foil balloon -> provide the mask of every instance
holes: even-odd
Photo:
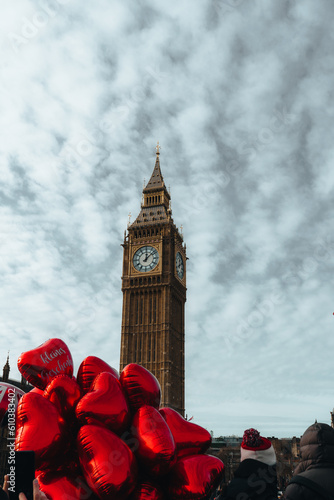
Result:
[[[212,439],[210,433],[202,427],[186,420],[177,412],[171,408],[161,408],[160,412],[172,433],[175,443],[177,456],[180,457],[186,455],[199,454],[204,453],[210,447]]]
[[[127,445],[115,434],[107,429],[93,425],[84,425],[79,431],[77,438],[77,443],[81,466],[88,484],[101,500],[125,500],[135,488],[137,477],[137,466],[135,457]]]
[[[76,406],[81,397],[81,389],[74,379],[66,375],[57,375],[50,383],[45,390],[43,396],[55,405],[60,413],[66,420],[70,421],[74,419]]]
[[[130,418],[128,404],[121,385],[118,379],[112,374],[107,372],[103,372],[96,377],[91,388],[91,391],[85,394],[77,406],[76,413],[78,420],[83,424],[102,424],[114,432],[119,434],[125,431],[129,424]]]
[[[134,412],[144,405],[149,405],[158,409],[160,404],[161,394],[160,384],[154,375],[145,368],[135,363],[131,363],[124,368],[120,376],[120,381],[127,394],[131,407]]]
[[[168,473],[170,469],[174,464],[176,459],[174,439],[168,426],[163,418],[155,408],[146,405],[141,407],[134,416],[131,429],[134,437],[138,442],[136,453],[141,465],[151,474],[160,476]]]
[[[171,500],[205,500],[209,499],[211,494],[215,491],[222,479],[224,474],[224,463],[216,457],[208,455],[192,455],[180,458],[172,470],[169,479],[168,493]]]
[[[131,497],[131,500],[163,500],[163,493],[161,489],[157,486],[148,481],[141,481],[137,486],[134,492]]]
[[[102,372],[108,372],[115,376],[119,380],[119,375],[117,371],[108,364],[101,359],[97,357],[93,356],[87,356],[82,362],[79,367],[77,375],[77,382],[80,386],[84,394],[88,392],[91,388],[92,384],[96,377],[98,375]]]
[[[17,429],[15,443],[15,450],[19,451],[32,450],[35,452],[35,464],[37,469],[43,470],[49,468],[55,462],[62,459],[63,453],[67,450],[68,438],[64,421],[55,406],[41,395],[34,393],[26,393],[20,400],[17,411]]]
[[[98,500],[98,498],[88,486],[83,477],[77,476],[65,475],[64,473],[54,472],[41,473],[38,477],[37,477],[40,489],[47,496],[49,500]]]
[[[21,354],[18,360],[18,367],[20,372],[26,380],[36,387],[44,390],[54,377],[60,374],[65,374],[72,377],[73,373],[73,362],[71,354],[66,344],[61,339],[51,339],[36,348]]]
[[[9,423],[10,425],[13,418],[13,423],[15,426],[15,414],[16,408],[20,399],[25,393],[25,392],[13,385],[5,382],[0,382],[0,424],[8,423],[8,416],[7,412],[8,408],[8,405],[10,405],[9,412]]]

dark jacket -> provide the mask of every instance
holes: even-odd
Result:
[[[277,499],[277,481],[276,468],[275,466],[271,466],[259,461],[251,459],[247,459],[242,461],[234,474],[234,478],[233,478],[222,496],[222,500],[246,500],[250,499],[263,500],[272,500]]]
[[[334,498],[334,429],[327,424],[315,423],[308,428],[302,437],[300,444],[300,449],[301,461],[295,471],[294,476],[298,475],[310,479],[324,488]],[[293,484],[287,486],[284,496],[284,500],[323,500],[322,496],[318,495],[313,491],[304,486]]]

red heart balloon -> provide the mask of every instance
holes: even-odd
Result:
[[[83,477],[77,476],[72,476],[64,475],[64,473],[55,472],[49,472],[44,474],[40,474],[37,479],[38,479],[40,490],[45,493],[50,500],[98,500],[98,497],[94,494],[85,481]]]
[[[135,363],[131,363],[124,368],[120,376],[120,381],[128,397],[131,407],[134,412],[144,405],[149,405],[158,409],[160,404],[161,394],[160,384],[154,375],[145,368]]]
[[[169,479],[169,484],[168,491],[171,500],[207,500],[218,486],[222,479],[224,474],[224,464],[216,457],[208,455],[193,455],[180,458],[172,470]]]
[[[93,356],[89,356],[84,359],[79,367],[77,377],[77,382],[80,386],[84,394],[88,392],[91,388],[92,384],[96,377],[98,375],[102,372],[108,372],[115,376],[119,380],[119,375],[117,371],[108,364],[101,359],[97,357]]]
[[[92,424],[99,425],[101,423],[114,432],[119,434],[125,431],[129,424],[130,418],[128,404],[121,385],[119,381],[111,373],[103,372],[96,377],[94,381],[90,392],[84,395],[77,406],[76,411],[77,417],[82,424]]]
[[[131,497],[131,500],[163,500],[163,493],[161,489],[150,482],[146,481],[142,481],[137,486],[134,492]]]
[[[65,374],[72,377],[73,373],[73,362],[71,354],[66,344],[61,339],[50,339],[35,349],[26,352],[21,355],[18,360],[18,367],[20,372],[28,382],[40,389],[45,389],[53,378],[60,374]]]
[[[186,420],[177,412],[171,408],[161,408],[160,412],[171,431],[176,445],[176,452],[178,457],[188,455],[204,453],[210,447],[212,439],[210,433],[202,427]]]
[[[134,437],[138,440],[136,455],[140,462],[150,474],[159,475],[163,475],[168,473],[170,469],[174,464],[176,459],[175,452],[175,445],[173,437],[169,428],[165,421],[158,411],[154,408],[146,405],[141,407],[134,416],[131,429]]]
[[[137,478],[137,466],[135,458],[128,446],[115,434],[107,429],[93,425],[84,425],[79,431],[77,438],[77,443],[81,466],[88,484],[101,500],[125,500],[135,487]]]
[[[15,444],[15,450],[20,451],[31,450],[35,451],[35,462],[36,468],[42,470],[50,467],[56,461],[61,459],[62,455],[67,449],[69,442],[64,421],[55,406],[41,395],[29,392],[22,397],[18,405],[17,416],[17,428]]]
[[[67,421],[71,421],[75,416],[75,409],[77,404],[81,397],[81,389],[74,379],[69,377],[66,375],[57,375],[50,383],[45,390],[43,396],[55,405],[60,413]]]

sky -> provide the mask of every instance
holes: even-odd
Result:
[[[0,22],[1,41],[0,104],[0,367],[10,351],[11,378],[19,379],[16,363],[19,355],[53,337],[64,339],[72,354],[76,371],[84,357],[94,354],[119,369],[122,298],[121,285],[122,243],[130,211],[132,222],[139,212],[144,179],[148,182],[154,166],[156,142],[161,144],[160,164],[166,185],[171,187],[173,218],[178,228],[182,225],[187,254],[186,353],[186,414],[215,435],[241,435],[246,428],[255,427],[265,436],[299,436],[316,420],[329,423],[334,401],[333,360],[333,292],[334,250],[333,219],[334,170],[333,119],[334,112],[333,1],[253,0],[172,1],[161,3],[145,0],[80,2],[76,0],[15,1],[3,0]]]

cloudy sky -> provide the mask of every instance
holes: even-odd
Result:
[[[154,165],[156,141],[161,141],[161,166],[166,184],[171,186],[173,216],[177,227],[183,225],[188,255],[186,321],[186,412],[197,422],[218,435],[241,434],[246,427],[256,427],[266,436],[298,436],[316,419],[329,423],[329,413],[334,405],[333,354],[333,293],[334,251],[333,220],[334,167],[333,124],[334,109],[333,4],[330,0],[209,0],[205,2],[177,0],[161,3],[145,0],[80,2],[76,0],[16,0],[14,9],[11,0],[3,0],[0,22],[1,41],[0,106],[1,139],[0,146],[0,313],[1,365],[10,349],[11,377],[19,378],[15,364],[20,353],[33,348],[52,337],[62,338],[69,346],[77,369],[84,356],[96,355],[118,368],[119,362],[122,294],[121,290],[122,242],[130,211],[133,221],[139,212],[143,181],[149,179]]]

